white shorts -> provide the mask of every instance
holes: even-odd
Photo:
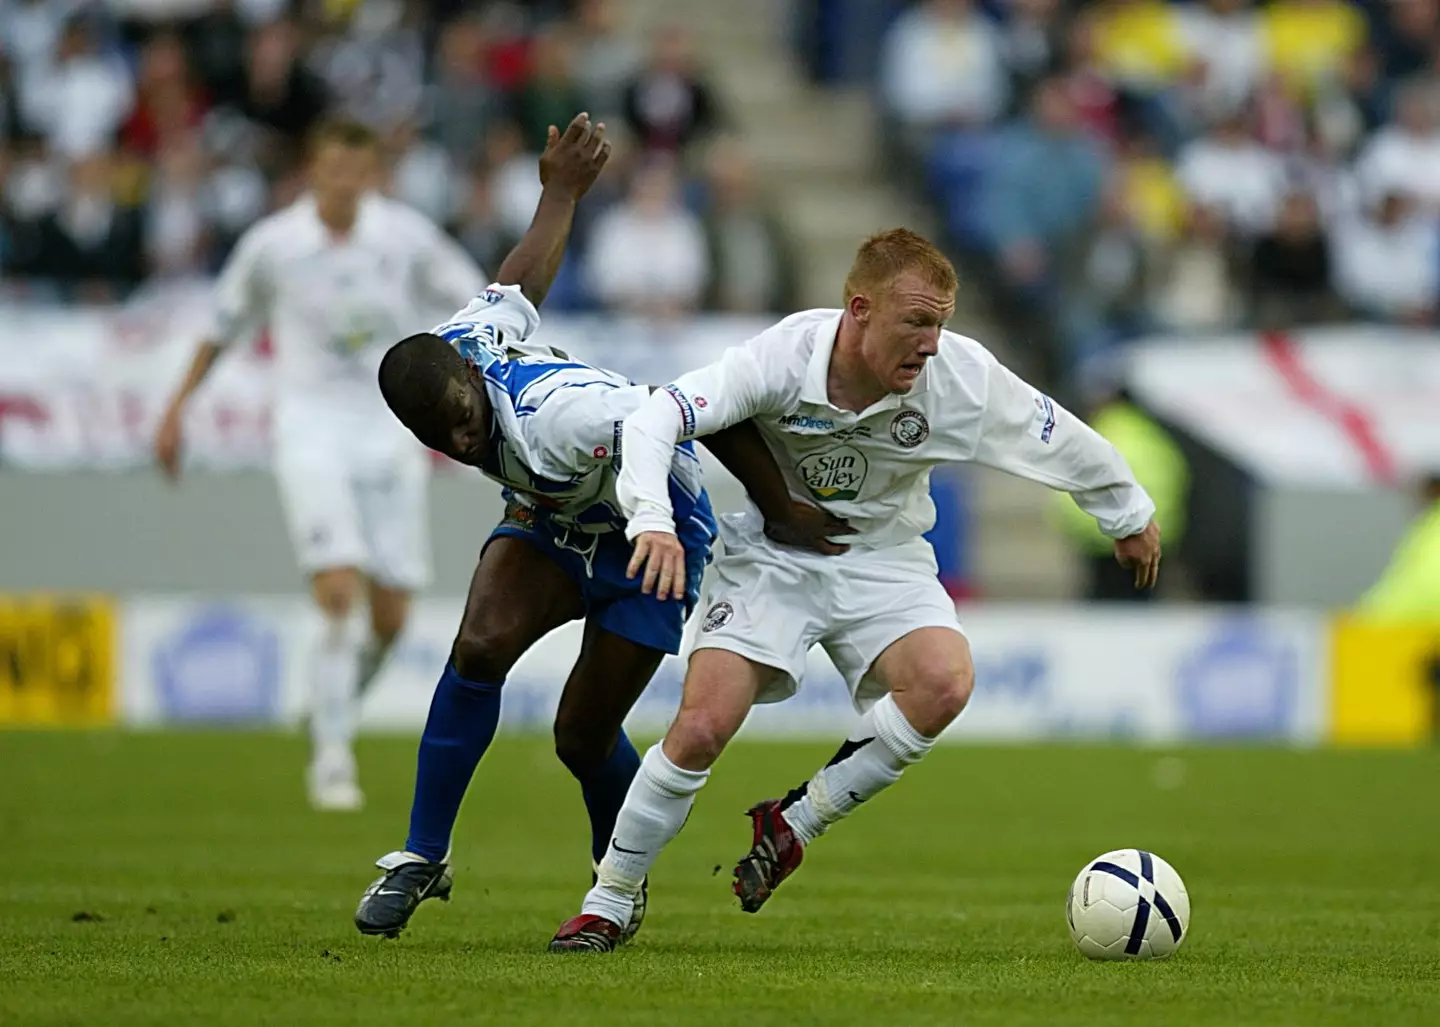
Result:
[[[379,585],[410,591],[422,590],[431,580],[428,497],[429,460],[414,439],[397,437],[388,425],[378,430],[337,431],[335,425],[316,426],[310,419],[283,415],[277,421],[274,467],[284,512],[299,566],[307,574],[343,567],[356,567]]]
[[[727,650],[783,672],[763,688],[758,703],[783,701],[798,691],[810,647],[820,643],[843,677],[858,710],[866,708],[888,690],[869,673],[876,659],[893,643],[918,628],[940,627],[962,632],[952,599],[940,584],[933,548],[922,538],[882,549],[854,549],[840,556],[823,556],[776,546],[751,527],[750,518],[721,518],[724,554],[717,557],[707,577],[705,605],[692,649],[715,648]]]

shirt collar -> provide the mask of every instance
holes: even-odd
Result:
[[[821,322],[815,329],[816,335],[814,348],[808,362],[800,396],[801,402],[837,409],[830,402],[828,396],[828,370],[843,316],[843,312]],[[927,391],[932,358],[925,365],[912,388],[907,393],[890,393],[857,415],[862,418],[870,414],[900,407],[906,400],[920,395]]]

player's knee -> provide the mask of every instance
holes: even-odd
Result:
[[[668,758],[677,765],[690,770],[707,769],[719,758],[732,733],[717,715],[702,708],[681,709],[667,734],[664,743],[664,750]]]
[[[503,681],[520,654],[519,649],[509,637],[507,632],[488,626],[468,626],[462,626],[452,648],[452,662],[460,676],[472,681],[492,683]]]
[[[314,591],[314,598],[321,611],[328,619],[343,620],[349,617],[354,607],[355,601],[354,589],[346,581],[337,579],[317,585]]]
[[[605,738],[599,733],[558,717],[554,726],[554,741],[556,754],[560,761],[574,777],[582,778],[594,771],[604,763],[615,741],[615,737]]]
[[[947,724],[957,718],[968,704],[974,688],[974,666],[967,661],[964,665],[937,670],[925,684],[925,688],[934,719]]]

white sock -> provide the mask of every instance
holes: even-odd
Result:
[[[801,789],[802,795],[783,809],[782,816],[803,843],[808,845],[826,831],[830,825],[848,815],[858,806],[898,780],[906,766],[919,761],[934,745],[936,739],[920,734],[906,718],[888,693],[873,705],[830,763],[817,772]]]
[[[599,915],[623,927],[629,921],[641,884],[664,846],[678,834],[688,816],[695,795],[708,779],[709,771],[689,771],[676,766],[664,754],[660,744],[655,744],[646,754],[618,815],[611,844],[597,870],[597,883],[587,895],[582,906],[582,913]]]
[[[354,767],[353,743],[356,732],[356,712],[355,691],[360,644],[348,618],[326,618],[311,664],[312,708],[310,727],[314,762],[318,765]]]

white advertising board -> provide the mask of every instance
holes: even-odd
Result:
[[[0,464],[37,470],[122,469],[149,463],[153,436],[171,391],[181,378],[206,325],[210,283],[201,281],[153,288],[121,307],[39,307],[11,304],[0,319]],[[666,324],[608,318],[547,316],[542,339],[578,357],[656,385],[715,358],[724,348],[744,341],[769,323],[751,318],[711,317]],[[188,411],[187,457],[195,466],[218,470],[268,466],[273,364],[262,346],[238,346],[222,360]]]
[[[955,740],[1113,739],[1148,743],[1248,739],[1310,743],[1324,734],[1326,632],[1322,617],[1299,612],[1123,611],[1017,606],[961,609],[975,656],[978,683],[971,706],[949,734]],[[305,664],[318,625],[305,600],[252,598],[211,603],[192,599],[135,598],[124,604],[122,717],[132,724],[294,723],[305,709]],[[404,638],[365,700],[361,726],[373,730],[419,731],[424,722],[431,692],[449,651],[462,606],[460,599],[420,601]],[[554,632],[523,658],[506,683],[501,729],[518,732],[547,732],[564,681],[579,645],[579,624]],[[757,708],[745,730],[748,735],[840,737],[857,717],[835,669],[817,648],[800,693],[788,702]],[[632,714],[628,726],[641,736],[663,732],[678,704],[684,662],[670,657]]]

